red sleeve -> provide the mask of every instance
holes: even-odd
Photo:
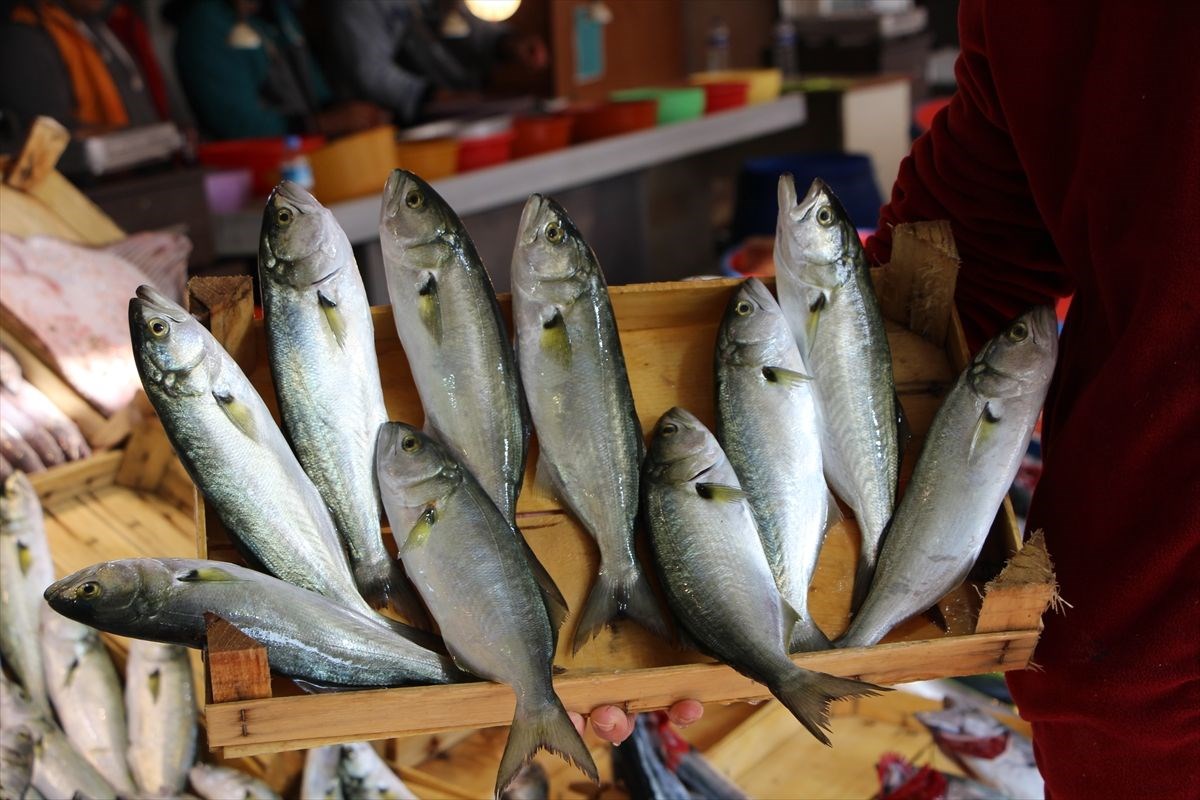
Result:
[[[976,347],[1031,305],[1049,303],[1069,293],[1060,257],[1035,204],[1017,152],[1006,125],[989,66],[981,2],[962,2],[959,15],[961,53],[956,64],[957,91],[949,105],[936,116],[930,130],[914,142],[910,155],[903,160],[888,204],[882,208],[878,231],[866,244],[870,259],[883,264],[890,259],[891,227],[897,223],[949,219],[963,263],[957,281],[956,300],[969,342]]]

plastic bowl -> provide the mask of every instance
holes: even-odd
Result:
[[[746,106],[749,90],[749,83],[742,81],[732,81],[730,82],[715,82],[703,84],[702,88],[705,93],[705,114],[711,114],[721,111]]]
[[[569,145],[575,118],[567,114],[552,114],[516,118],[513,128],[512,158],[520,158],[563,149]]]
[[[391,170],[397,167],[396,129],[388,124],[339,139],[312,153],[309,158],[314,178],[314,195],[325,205],[352,198],[380,192]]]
[[[250,169],[207,171],[204,176],[204,189],[209,210],[214,214],[231,214],[243,208],[252,195],[253,173]]]
[[[697,87],[673,88],[648,87],[612,92],[611,99],[617,102],[635,100],[655,100],[657,104],[657,124],[663,125],[697,118],[703,114],[705,105],[704,89]]]
[[[575,112],[574,132],[573,137],[575,142],[584,142],[633,132],[654,127],[657,121],[658,103],[655,99],[606,103],[595,107],[581,109]]]
[[[198,159],[202,165],[222,170],[248,169],[253,173],[252,190],[255,195],[264,196],[279,182],[279,165],[295,153],[288,150],[283,137],[273,138],[238,139],[200,144],[197,150]],[[300,137],[299,153],[311,153],[326,144],[323,136]]]
[[[701,85],[713,83],[745,82],[749,84],[747,103],[752,104],[771,102],[780,96],[783,80],[782,72],[778,69],[758,69],[756,70],[736,70],[701,72],[690,75],[690,82],[694,85]]]
[[[510,130],[485,136],[462,139],[458,142],[457,168],[460,173],[504,163],[511,159],[514,133]]]
[[[418,140],[404,140],[396,143],[396,159],[399,167],[414,172],[427,181],[433,181],[456,173],[458,165],[459,143],[456,139],[440,138]]]

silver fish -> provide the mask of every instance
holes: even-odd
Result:
[[[818,420],[812,382],[779,306],[762,282],[750,278],[731,298],[718,337],[715,360],[717,436],[747,495],[767,557],[781,594],[799,617],[792,634],[791,651],[829,648],[830,642],[814,622],[808,608],[808,592],[827,527],[841,516],[826,484],[822,470]]]
[[[111,785],[124,795],[134,796],[136,789],[126,761],[126,752],[128,736],[121,682],[108,652],[95,629],[66,618],[42,603],[42,647],[49,693],[59,722],[73,745]]]
[[[344,797],[356,800],[418,800],[416,796],[392,770],[369,743],[360,742],[342,745],[338,773]]]
[[[857,609],[867,591],[895,502],[901,457],[900,408],[895,391],[890,350],[882,317],[858,234],[832,191],[818,178],[799,204],[792,176],[784,174],[779,181],[779,212],[775,250],[779,301],[813,379],[821,425],[822,460],[827,479],[838,496],[852,508],[862,536],[852,606]]]
[[[47,589],[46,600],[61,614],[112,633],[200,648],[206,639],[205,612],[214,613],[266,647],[270,664],[277,672],[319,684],[386,686],[409,683],[446,683],[460,675],[447,659],[320,595],[247,568],[223,562],[189,559],[130,559],[93,565],[61,580]]]
[[[931,424],[912,477],[894,517],[870,593],[837,646],[866,646],[878,642],[898,623],[930,607],[964,580],[978,556],[998,510],[1017,472],[1045,398],[1057,356],[1057,324],[1054,310],[1047,306],[1028,310],[982,348],[951,389]]]
[[[129,314],[135,359],[144,387],[182,464],[216,511],[232,537],[274,576],[328,596],[382,624],[391,623],[375,613],[358,592],[344,548],[325,503],[291,450],[264,403],[236,362],[200,323],[184,309],[146,285],[130,303]],[[405,631],[397,622],[393,629]]]
[[[598,544],[601,567],[574,633],[573,649],[575,653],[607,623],[626,615],[661,636],[669,633],[651,588],[638,562],[634,544],[639,500],[639,476],[644,444],[608,293],[599,262],[563,208],[551,199],[535,194],[526,202],[512,260],[513,310],[520,370],[539,442],[539,470],[547,474],[553,487]]]
[[[376,354],[371,309],[349,240],[330,212],[300,186],[285,180],[271,194],[264,213],[259,253],[259,271],[269,358],[284,430],[306,472],[320,492],[347,547],[357,586],[368,601],[377,606],[389,602],[404,615],[424,621],[424,614],[384,546],[380,522],[381,513],[373,461],[376,434],[387,417]]]
[[[343,800],[344,796],[341,786],[338,770],[341,759],[341,746],[331,745],[309,749],[306,754],[301,783],[300,800]]]
[[[802,669],[789,660],[788,649],[797,615],[780,594],[763,549],[748,502],[735,473],[715,438],[699,420],[685,410],[673,407],[659,420],[643,472],[643,503],[655,556],[669,602],[678,620],[700,649],[767,687],[818,740],[828,745],[828,704],[834,699],[875,694],[881,689],[870,684]]]
[[[264,782],[236,769],[197,762],[188,772],[188,778],[191,786],[204,800],[280,800],[280,796]]]
[[[192,669],[187,649],[174,645],[137,640],[131,640],[126,667],[126,698],[129,733],[128,762],[138,787],[144,795],[156,797],[173,797],[183,790],[197,751],[197,711]]]
[[[516,695],[515,715],[497,776],[497,797],[524,764],[542,747],[554,751],[597,781],[597,772],[590,754],[554,691],[551,670],[554,653],[553,623],[541,599],[538,586],[511,525],[467,469],[460,465],[439,442],[409,426],[391,421],[380,431],[377,462],[381,492],[406,571],[436,620],[452,656],[461,667],[481,677],[511,685]]]
[[[0,717],[5,728],[14,727],[27,729],[32,739],[34,760],[31,778],[31,788],[26,791],[27,798],[39,795],[48,798],[71,798],[79,795],[94,800],[115,800],[117,792],[73,747],[59,727],[33,703],[25,691],[0,671]]]
[[[17,471],[5,481],[0,499],[0,654],[37,708],[50,719],[50,710],[40,645],[40,622],[41,594],[54,578],[54,569],[46,537],[40,500],[25,474]]]
[[[0,800],[25,800],[31,784],[34,761],[34,735],[27,726],[15,724],[5,724],[0,730]]]

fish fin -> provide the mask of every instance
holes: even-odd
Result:
[[[786,388],[791,388],[797,386],[803,385],[814,380],[811,376],[795,371],[780,367],[764,366],[762,369],[762,375],[768,382],[778,384]]]
[[[192,569],[176,577],[177,580],[183,582],[209,582],[237,581],[241,580],[229,572],[219,567],[209,566]]]
[[[552,315],[542,322],[542,332],[540,338],[541,349],[562,366],[570,366],[572,355],[570,339],[561,310],[554,306]]]
[[[432,272],[427,275],[426,281],[418,289],[418,313],[419,317],[436,344],[440,344],[442,339],[442,318],[436,277]]]
[[[990,402],[986,402],[982,411],[976,423],[971,440],[967,461],[969,466],[975,466],[982,453],[983,449],[990,439],[1000,418],[992,409]]]
[[[408,534],[400,550],[401,556],[416,548],[420,547],[425,543],[438,519],[438,513],[435,505],[428,505],[420,515]]]
[[[345,685],[318,682],[306,679],[296,678],[291,679],[296,686],[306,693],[311,694],[317,694],[336,693],[345,691],[364,690],[368,690],[376,687]]]
[[[429,616],[414,591],[409,585],[397,563],[387,558],[377,561],[364,561],[354,565],[354,574],[355,582],[364,598],[372,607],[379,608],[387,605],[406,619],[410,624],[425,630],[432,629]]]
[[[22,542],[18,540],[16,544],[18,557],[18,563],[22,576],[28,575],[29,571],[33,564],[34,557],[32,549]]]
[[[844,517],[836,498],[831,490],[827,490],[827,502],[825,518],[825,525],[824,529],[826,532],[839,523],[843,521]]]
[[[161,673],[160,669],[156,668],[147,675],[147,686],[152,698],[155,703],[157,703],[161,689]]]
[[[445,654],[447,650],[443,639],[430,631],[422,630],[405,623],[380,614],[376,614],[370,618],[381,623],[397,634],[413,643],[439,654]]]
[[[830,649],[834,646],[826,635],[821,630],[809,614],[798,615],[790,637],[789,653],[809,652]]]
[[[72,682],[77,669],[79,666],[79,658],[75,657],[68,666],[63,682],[63,686],[70,686]]]
[[[555,647],[557,643],[558,632],[569,613],[568,605],[565,599],[553,578],[541,563],[520,531],[514,527],[513,531],[529,564],[533,576],[538,585],[539,591],[551,623]]]
[[[235,426],[250,439],[257,441],[258,437],[257,427],[252,410],[244,403],[238,400],[232,393],[227,390],[213,389],[213,396],[221,409]]]
[[[826,733],[830,729],[828,712],[830,701],[855,696],[873,696],[889,690],[869,683],[793,667],[780,681],[767,684],[769,689],[816,739],[827,746],[832,745]]]
[[[747,495],[741,488],[715,483],[695,483],[697,494],[704,499],[724,503],[731,503],[747,500]]]
[[[548,458],[539,452],[535,467],[533,487],[536,492],[561,503],[562,497],[558,487],[558,476]]]
[[[876,562],[874,556],[861,552],[856,567],[851,602],[851,611],[856,614],[865,601],[869,593],[876,568]]]
[[[895,414],[897,427],[898,461],[902,462],[904,457],[905,451],[912,436],[912,430],[907,418],[907,416],[901,404],[899,396],[894,392],[893,394],[894,398]]]
[[[498,772],[495,793],[497,799],[513,780],[521,769],[539,750],[544,749],[556,754],[585,773],[593,783],[599,783],[598,771],[588,748],[575,728],[558,698],[548,689],[549,697],[539,701],[518,697],[516,709]]]
[[[810,353],[819,327],[820,316],[828,301],[828,297],[823,290],[818,290],[816,297],[809,303],[809,314],[806,321],[805,338],[805,352],[803,356],[807,362]]]
[[[789,601],[780,594],[779,598],[781,610],[781,620],[783,627],[783,639],[786,643],[791,641],[796,624],[800,618],[800,615]]]
[[[577,625],[572,644],[572,653],[576,654],[587,643],[598,634],[603,627],[621,617],[632,619],[648,630],[665,639],[670,639],[670,632],[645,574],[640,569],[618,575],[601,570],[590,592]]]
[[[345,320],[335,300],[323,289],[317,292],[318,303],[322,310],[325,318],[339,346],[344,348],[347,332]]]

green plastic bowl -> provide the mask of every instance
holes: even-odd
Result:
[[[657,124],[662,125],[694,119],[703,115],[705,104],[705,93],[702,87],[669,88],[647,87],[613,92],[610,97],[613,101],[654,100],[658,102]]]

